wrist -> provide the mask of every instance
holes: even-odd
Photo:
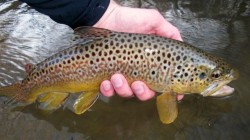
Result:
[[[106,11],[100,19],[95,25],[92,26],[94,27],[105,28],[105,24],[111,17],[116,10],[121,7],[121,6],[114,1],[115,0],[110,0],[110,3]]]

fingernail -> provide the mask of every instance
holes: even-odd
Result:
[[[119,77],[115,77],[111,79],[112,83],[114,87],[118,88],[122,87],[123,83],[122,79]]]
[[[133,90],[137,95],[140,95],[144,93],[144,89],[143,85],[138,85],[134,87]]]
[[[109,91],[111,89],[111,85],[108,83],[104,83],[103,82],[102,87],[105,91]]]

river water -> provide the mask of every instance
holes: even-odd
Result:
[[[46,114],[42,113],[33,105],[20,109],[13,109],[3,103],[8,99],[0,97],[0,137],[4,140],[42,140],[46,139],[65,140],[100,140],[104,139],[117,140],[124,139],[163,140],[167,139],[186,140],[207,140],[214,139],[241,140],[250,138],[250,88],[250,45],[250,1],[245,0],[167,0],[119,0],[120,4],[132,7],[153,8],[158,9],[165,18],[179,28],[185,41],[225,59],[239,69],[240,73],[240,79],[229,84],[236,89],[235,93],[231,96],[227,98],[205,98],[195,95],[188,95],[178,104],[179,110],[179,114],[177,120],[173,123],[169,125],[164,125],[160,123],[156,109],[155,103],[155,99],[145,102],[141,102],[135,99],[124,99],[116,96],[111,98],[102,97],[88,112],[83,115],[76,115],[64,108],[62,108],[51,114]],[[73,31],[66,26],[56,23],[46,16],[37,12],[23,3],[13,0],[0,2],[0,86],[8,85],[24,78],[26,74],[23,66],[28,63],[37,63],[57,52],[67,47],[69,43],[69,35]]]

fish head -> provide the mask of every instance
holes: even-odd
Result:
[[[206,96],[226,96],[232,94],[234,90],[234,88],[232,88],[226,85],[229,83],[233,80],[235,80],[239,77],[239,73],[237,69],[233,68],[228,65],[227,67],[217,67],[211,70],[206,80],[207,80],[206,83],[207,81],[205,88],[201,93],[201,95]],[[200,76],[201,78],[203,77],[201,76]]]
[[[229,95],[233,93],[234,89],[226,85],[229,83],[233,80],[235,80],[239,77],[239,73],[237,69],[234,68],[230,65],[219,59],[220,60],[215,61],[212,63],[210,62],[211,65],[207,64],[208,65],[205,64],[197,65],[197,70],[193,72],[194,77],[192,83],[191,81],[189,89],[190,88],[192,92],[200,93],[203,96],[216,96],[218,97],[225,96]]]
[[[177,64],[171,80],[171,91],[176,93],[185,94],[192,93],[196,93],[200,94],[204,96],[225,96],[230,94],[233,93],[234,89],[226,85],[229,83],[233,80],[237,79],[239,76],[238,70],[237,70],[223,60],[221,59],[205,53],[205,52],[200,53],[202,54],[194,54],[187,59],[187,60],[182,63]]]

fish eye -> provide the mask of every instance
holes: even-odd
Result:
[[[207,75],[203,72],[201,72],[199,76],[200,79],[204,79],[206,76]]]
[[[221,77],[221,72],[218,68],[217,70],[213,71],[212,76],[211,74],[212,78],[213,78],[217,79]]]

